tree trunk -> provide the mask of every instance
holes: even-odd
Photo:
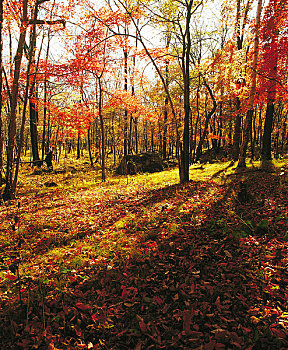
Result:
[[[129,153],[128,138],[128,113],[127,109],[125,109],[124,114],[124,156],[125,156]],[[128,89],[128,51],[127,47],[125,47],[124,54],[124,89],[127,93]]]
[[[241,125],[242,117],[240,113],[240,109],[241,105],[240,99],[237,95],[236,100],[236,107],[237,113],[235,121],[234,131],[233,142],[233,151],[232,155],[234,161],[237,161],[239,157],[241,138]],[[240,11],[241,7],[240,4],[240,0],[237,0],[236,21],[236,28],[237,46],[237,50],[241,50],[242,49],[243,41],[243,36],[241,36],[240,19]]]
[[[13,191],[13,180],[14,158],[15,139],[16,131],[16,123],[17,105],[18,99],[19,83],[20,71],[24,48],[26,34],[27,28],[27,8],[28,0],[23,0],[23,10],[22,19],[18,44],[17,50],[14,61],[14,74],[13,78],[11,99],[10,108],[10,112],[8,124],[8,139],[7,152],[6,175],[5,179],[6,181],[6,185],[3,192],[2,196],[4,200],[9,200],[15,198],[15,191]]]
[[[46,129],[47,111],[47,81],[45,78],[44,85],[44,100],[43,117],[43,122],[42,139],[42,143],[41,147],[42,155],[42,160],[44,160],[46,151],[45,153],[46,146],[45,148],[46,136]]]
[[[200,91],[201,77],[199,73],[198,77],[198,81],[196,95],[196,107],[197,115],[194,130],[194,139],[192,136],[193,142],[193,149],[192,162],[194,163],[196,160],[196,154],[197,132],[198,126],[200,119],[200,109],[199,105],[200,95]]]
[[[43,118],[43,122],[42,141],[42,161],[44,158],[46,153],[48,153],[48,149],[49,145],[48,143],[48,147],[45,147],[46,137],[46,129],[47,109],[47,97],[48,93],[47,88],[47,76],[45,72],[44,89],[44,101]],[[49,55],[50,47],[50,29],[48,32],[47,39],[48,41],[46,53],[45,62],[47,65]]]
[[[185,183],[189,182],[189,161],[190,155],[189,148],[190,144],[189,140],[190,136],[190,89],[190,60],[191,42],[190,27],[190,23],[192,12],[191,13],[193,3],[194,2],[190,0],[187,4],[186,22],[185,29],[185,35],[183,38],[183,48],[182,65],[182,69],[184,88],[184,119],[183,142],[183,149],[180,145],[180,182]]]
[[[164,160],[167,158],[167,132],[168,114],[168,99],[166,96],[165,100],[164,115],[163,136],[163,141],[162,152],[162,156]]]
[[[30,131],[31,145],[33,161],[33,165],[38,166],[40,166],[41,162],[40,161],[38,147],[38,133],[37,129],[38,119],[38,113],[36,109],[35,103],[32,98],[29,102],[30,120]]]
[[[133,153],[133,118],[132,113],[130,113],[129,124],[129,129],[128,146],[128,153],[131,154]]]
[[[242,116],[240,110],[241,102],[238,96],[236,98],[236,110],[238,111],[236,116],[235,123],[233,141],[233,151],[232,155],[233,157],[233,161],[237,161],[239,158],[241,140],[242,128],[241,129],[242,123]],[[251,0],[247,0],[246,7],[244,8],[244,12],[242,28],[240,23],[241,11],[241,1],[237,0],[236,21],[236,31],[237,49],[238,51],[243,49],[243,44],[244,30],[247,23],[247,16],[249,11]],[[240,79],[242,80],[241,76],[243,72],[240,72]]]
[[[106,180],[105,158],[105,135],[104,122],[102,112],[102,105],[103,101],[102,92],[103,94],[102,88],[101,79],[102,78],[98,77],[99,91],[98,110],[99,118],[100,122],[101,138],[101,173],[102,171],[101,178],[104,183]]]
[[[169,104],[168,96],[166,95],[164,103],[164,118],[163,135],[163,139],[162,156],[164,160],[167,158],[167,133],[168,113],[168,102]],[[166,58],[165,63],[165,80],[167,88],[168,90],[169,82],[169,62],[168,58]],[[166,55],[168,56],[169,47],[171,38],[171,34],[168,34],[166,38]]]
[[[154,127],[153,122],[150,122],[150,127],[151,135],[150,139],[151,143],[150,145],[152,154],[154,151]]]
[[[135,127],[135,153],[138,154],[138,141],[139,143],[138,136],[138,117],[135,117],[134,121]]]
[[[256,86],[257,63],[258,59],[259,45],[259,36],[260,20],[262,8],[262,0],[258,0],[257,13],[256,17],[255,32],[253,59],[251,70],[252,70],[251,77],[251,85],[249,93],[248,110],[246,115],[244,131],[243,136],[243,140],[241,146],[238,165],[236,166],[239,168],[246,168],[246,154],[250,138],[252,127],[252,120],[254,112],[254,105]]]
[[[196,154],[196,160],[197,162],[200,158],[202,154],[202,149],[205,139],[207,135],[208,128],[209,122],[211,118],[214,114],[216,110],[217,106],[216,100],[210,87],[206,81],[204,77],[203,76],[204,82],[204,84],[208,90],[208,91],[213,103],[213,107],[209,113],[207,115],[205,121],[204,129],[197,147]]]
[[[2,95],[2,84],[3,86],[2,79],[2,63],[3,43],[2,39],[3,19],[3,1],[1,0],[0,5],[0,185],[2,184],[2,180],[3,160],[3,132],[2,113],[2,100],[3,102]]]
[[[241,115],[239,110],[240,108],[240,101],[239,97],[236,97],[236,108],[238,111],[237,115],[236,115],[234,131],[233,142],[233,160],[236,161],[237,161],[239,157],[241,138],[241,129],[242,115]]]
[[[81,141],[80,132],[78,132],[77,139],[77,152],[76,159],[80,159],[81,154],[80,149],[80,143]]]
[[[39,167],[41,163],[40,161],[38,147],[38,132],[37,128],[38,122],[38,113],[35,100],[37,99],[35,88],[36,80],[36,75],[37,69],[35,60],[36,38],[37,35],[36,30],[36,25],[38,14],[38,2],[36,2],[32,23],[33,23],[30,34],[29,53],[29,58],[32,71],[34,74],[33,80],[31,83],[29,94],[29,101],[30,123],[30,133],[32,154],[33,160],[33,164]],[[29,86],[29,79],[27,79],[27,83]]]
[[[266,112],[264,127],[264,131],[262,140],[263,144],[262,149],[262,160],[267,161],[272,160],[271,143],[271,136],[273,128],[273,124],[274,106],[274,101],[272,100],[268,102]]]
[[[91,126],[89,126],[87,134],[88,145],[88,149],[90,162],[92,168],[94,168],[93,159],[91,149]]]
[[[279,31],[277,28],[277,14],[279,17],[279,9],[276,9],[276,3],[270,0],[269,5],[274,10],[268,19],[267,23],[267,27],[265,32],[265,36],[264,40],[266,41],[264,48],[266,50],[266,54],[269,59],[269,69],[268,73],[269,81],[268,85],[267,102],[267,106],[264,126],[264,130],[262,142],[262,160],[265,164],[265,161],[269,161],[272,159],[271,144],[271,138],[273,127],[274,106],[276,94],[277,65],[278,63],[278,49],[277,45],[279,33]]]

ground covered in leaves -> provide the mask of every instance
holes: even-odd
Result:
[[[127,178],[115,177],[101,185],[94,172],[65,173],[60,175],[27,174],[20,181],[21,186],[17,201],[0,207],[0,349],[136,349],[202,349],[206,350],[221,349],[288,349],[288,182],[287,165],[271,173],[251,168],[240,174],[223,164],[191,168],[191,180],[189,184],[179,186],[176,169],[157,174],[136,176]]]

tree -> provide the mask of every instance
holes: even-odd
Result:
[[[2,180],[3,160],[3,132],[2,111],[2,100],[3,102],[2,93],[3,80],[2,77],[2,71],[3,51],[3,38],[2,40],[3,34],[3,1],[0,1],[0,184],[2,184]]]
[[[6,184],[2,196],[4,200],[14,199],[15,194],[15,190],[13,187],[13,180],[14,158],[15,137],[16,133],[16,113],[18,97],[20,71],[24,48],[28,19],[28,0],[23,0],[22,5],[22,19],[20,29],[20,33],[18,43],[17,51],[14,60],[14,71],[12,88],[10,105],[10,109],[8,129],[7,161],[6,168],[6,177],[5,175]]]
[[[165,98],[164,109],[164,114],[163,141],[163,145],[162,154],[164,161],[167,157],[167,134],[168,114],[168,98],[166,94]],[[165,40],[166,42],[166,49],[167,53],[166,54],[167,56],[165,60],[165,76],[167,88],[168,88],[169,84],[169,56],[168,58],[169,47],[171,39],[171,35],[169,32],[169,26],[168,28]]]
[[[241,145],[239,160],[237,168],[242,168],[246,166],[245,162],[247,149],[251,133],[252,125],[252,118],[254,109],[254,105],[256,86],[257,64],[258,60],[259,44],[259,37],[260,19],[262,8],[262,0],[258,0],[258,4],[257,11],[255,29],[254,45],[253,56],[253,60],[251,66],[251,83],[249,93],[248,110],[246,114],[245,124],[244,128],[243,141]]]
[[[38,114],[36,98],[35,90],[37,69],[35,60],[36,42],[36,25],[38,14],[39,7],[39,3],[37,1],[36,3],[33,15],[33,24],[30,31],[30,37],[28,49],[29,49],[29,60],[31,67],[31,73],[29,68],[28,72],[26,85],[27,84],[28,86],[30,81],[29,96],[28,95],[29,100],[30,125],[31,149],[32,147],[33,164],[39,167],[41,163],[40,161],[38,147],[38,133],[37,129],[38,119]],[[32,76],[32,82],[30,77],[30,73]]]
[[[184,96],[184,119],[183,142],[183,147],[180,148],[181,153],[180,174],[180,182],[182,183],[189,182],[189,168],[190,154],[189,150],[190,142],[190,135],[189,131],[190,123],[190,65],[191,41],[190,24],[192,13],[193,0],[185,1],[185,8],[186,12],[185,17],[185,24],[184,29],[179,21],[178,23],[179,29],[182,37],[182,46],[181,65],[183,78]]]
[[[204,77],[203,78],[205,87],[206,87],[208,91],[213,103],[213,107],[212,108],[207,114],[205,120],[204,129],[198,144],[196,152],[196,161],[201,159],[200,158],[202,153],[202,149],[204,141],[207,135],[208,129],[208,123],[209,123],[211,118],[215,112],[217,107],[217,103],[212,91],[210,87],[206,81]]]
[[[175,42],[174,46],[176,50],[182,74],[183,94],[183,111],[184,115],[183,122],[184,125],[183,130],[182,141],[178,138],[180,148],[179,167],[180,182],[184,183],[189,181],[189,168],[190,154],[189,150],[190,142],[190,90],[190,71],[191,39],[191,34],[190,29],[191,19],[193,15],[203,3],[203,1],[186,0],[188,1],[179,2],[177,7],[169,1],[164,1],[162,5],[166,6],[160,6],[157,2],[157,8],[152,6],[149,9],[151,16],[157,16],[160,22],[164,22],[171,23],[173,30],[173,38]],[[131,16],[131,19],[136,28],[139,35],[139,39],[152,63],[162,82],[169,101],[174,119],[177,119],[174,107],[168,88],[165,77],[162,73],[146,45],[140,32],[139,28]],[[118,1],[129,15],[131,13],[127,5],[120,1]],[[162,8],[168,9],[168,11],[161,12]],[[169,13],[169,17],[165,16]]]
[[[284,78],[278,70],[279,57],[288,55],[287,54],[286,40],[285,43],[284,50],[280,39],[282,35],[286,36],[287,27],[286,22],[287,22],[288,8],[286,1],[276,0],[270,0],[265,14],[263,30],[263,57],[265,64],[264,71],[265,77],[268,81],[266,82],[267,96],[267,104],[264,128],[262,150],[262,161],[264,162],[272,160],[271,143],[271,138],[273,127],[273,123],[276,97],[278,81]]]
[[[251,6],[251,0],[248,0],[243,12],[242,27],[241,24],[241,1],[237,0],[236,21],[236,46],[238,51],[243,50],[244,32],[248,21],[248,13]],[[241,134],[242,114],[240,109],[241,105],[240,97],[236,95],[236,107],[237,111],[235,119],[235,124],[233,142],[233,161],[237,161],[239,157],[240,148],[241,140]],[[244,76],[244,70],[241,63],[240,68],[239,77],[237,78],[236,85],[243,87],[244,81],[243,74]]]
[[[64,22],[59,20],[53,21],[38,20],[37,18],[29,19],[28,16],[28,0],[22,0],[21,7],[22,12],[18,45],[14,60],[14,68],[10,102],[10,108],[8,126],[8,134],[7,157],[5,180],[6,184],[2,196],[4,200],[9,200],[15,198],[16,188],[17,184],[20,160],[21,153],[24,135],[24,129],[26,118],[26,109],[29,85],[29,79],[28,79],[34,53],[30,50],[29,55],[29,59],[27,69],[27,77],[25,91],[24,104],[22,112],[22,117],[20,135],[20,140],[17,151],[18,153],[16,158],[15,155],[15,147],[16,125],[17,110],[19,89],[19,81],[22,61],[25,45],[26,34],[29,25],[44,24],[46,23],[51,24],[57,24]],[[36,13],[36,8],[43,3],[50,0],[36,0],[31,11]]]

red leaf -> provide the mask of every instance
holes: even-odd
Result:
[[[185,334],[189,334],[191,333],[191,329],[190,329],[192,322],[192,318],[194,314],[193,310],[184,310],[183,315],[183,332],[184,330]]]
[[[142,332],[145,333],[147,330],[147,326],[143,321],[139,321],[139,326]]]
[[[81,310],[84,311],[91,310],[91,306],[90,305],[86,305],[81,303],[76,303],[76,307]]]
[[[275,328],[271,328],[272,333],[273,333],[278,337],[283,339],[287,339],[287,332],[286,334],[285,330],[283,330]]]
[[[163,299],[157,296],[153,299],[155,300],[157,304],[162,305],[164,301],[163,300]]]
[[[211,340],[210,342],[204,345],[204,350],[214,350],[216,342],[216,340]]]
[[[11,274],[8,272],[6,274],[6,278],[11,281],[13,281],[17,279],[17,277],[16,276]]]
[[[121,298],[124,300],[126,300],[128,297],[128,293],[126,287],[127,286],[121,286],[122,292]]]

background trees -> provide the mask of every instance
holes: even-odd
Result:
[[[176,158],[179,164],[180,182],[189,182],[189,164],[202,159],[209,150],[216,156],[237,159],[240,150],[239,168],[244,165],[246,157],[268,160],[284,151],[287,143],[287,3],[281,0],[270,0],[261,13],[262,1],[240,1],[222,2],[220,11],[209,1],[127,1],[117,0],[99,4],[93,1],[77,4],[72,1],[57,4],[47,0],[12,2],[6,0],[0,14],[3,18],[1,32],[3,50],[1,82],[0,147],[0,170],[5,178],[4,199],[15,197],[19,165],[24,151],[31,156],[31,162],[39,167],[49,148],[53,147],[56,158],[74,152],[79,159],[85,147],[89,153],[91,166],[100,159],[104,181],[107,156],[115,166],[125,153],[160,152],[165,159]],[[26,122],[26,109],[29,110],[30,126]],[[258,14],[251,10],[258,6]],[[241,122],[246,114],[246,123]]]

